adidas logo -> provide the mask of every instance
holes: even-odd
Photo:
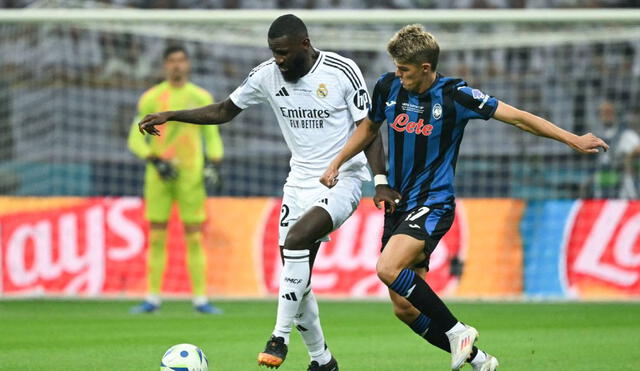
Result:
[[[328,205],[328,198],[324,198],[322,199],[318,202],[325,203],[323,204]]]
[[[276,96],[290,96],[290,95],[284,86],[276,93]]]
[[[290,292],[290,293],[283,294],[281,297],[287,300],[294,301],[298,301],[297,297],[294,292]]]
[[[460,350],[464,349],[467,345],[468,346],[471,340],[470,337],[465,337],[460,344]]]

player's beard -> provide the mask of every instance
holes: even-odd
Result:
[[[281,71],[283,77],[286,81],[293,82],[297,81],[298,79],[302,77],[307,73],[305,59],[305,52],[300,52],[291,62],[285,66],[286,71]]]

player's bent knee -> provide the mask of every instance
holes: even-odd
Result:
[[[291,229],[287,234],[284,245],[284,249],[293,250],[308,249],[310,244],[314,241],[309,241],[308,237],[303,233],[301,233],[293,229]]]
[[[200,223],[185,223],[184,226],[184,231],[187,233],[192,233],[201,232],[202,230],[202,224]]]
[[[169,222],[150,222],[150,228],[154,230],[163,230],[167,229],[168,223]]]
[[[379,260],[376,266],[376,271],[378,276],[381,281],[387,285],[391,285],[395,280],[399,274],[401,270],[393,267],[391,265],[387,264],[381,260]]]

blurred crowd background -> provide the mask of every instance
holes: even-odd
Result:
[[[192,61],[192,81],[208,89],[218,101],[225,99],[243,80],[252,67],[271,57],[265,41],[268,24],[237,29],[258,34],[253,43],[226,34],[222,26],[178,24],[134,25],[115,21],[110,24],[0,24],[0,195],[58,195],[103,196],[140,195],[144,165],[126,150],[126,138],[136,112],[136,102],[143,91],[161,80],[162,51],[169,44],[185,44]],[[640,132],[640,39],[634,25],[626,26],[617,33],[605,28],[574,24],[549,27],[544,33],[530,34],[548,26],[520,26],[505,24],[424,25],[443,42],[439,71],[446,75],[463,77],[471,85],[504,101],[547,118],[566,129],[581,133],[592,131],[615,142]],[[637,198],[639,158],[633,145],[620,151],[612,142],[612,153],[596,158],[579,156],[560,144],[521,134],[515,129],[496,122],[472,121],[468,127],[459,157],[457,185],[460,197],[513,197],[531,199],[597,197]],[[0,0],[0,8],[80,7],[85,8],[253,9],[262,8],[347,9],[378,8],[401,9],[515,8],[636,7],[639,1],[623,0],[578,1],[574,0],[372,0],[163,0],[62,1]],[[232,123],[221,128],[227,154],[222,167],[225,187],[211,194],[242,196],[279,196],[288,170],[289,153],[269,107],[248,108]],[[362,30],[347,31],[349,26],[334,33],[310,23],[311,40],[316,48],[337,51],[357,61],[371,90],[379,75],[394,68],[385,51],[386,41],[401,25],[368,25]],[[375,43],[362,47],[347,46],[360,34],[374,35]]]
[[[413,9],[417,8],[428,9],[467,9],[471,8],[482,9],[561,8],[604,8],[608,7],[621,8],[625,7],[632,8],[639,5],[637,0],[100,0],[99,3],[111,6],[150,9],[156,8],[165,9],[195,8],[200,9],[241,9],[245,8],[254,9],[277,9],[288,8],[311,9],[368,9],[377,8],[400,9]],[[38,0],[0,0],[0,7],[11,8],[19,8],[32,6],[43,2]]]

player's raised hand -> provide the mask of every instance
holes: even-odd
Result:
[[[319,180],[322,184],[329,188],[330,188],[334,187],[337,183],[338,181],[339,169],[330,165],[325,171]]]
[[[158,113],[148,114],[138,123],[139,130],[142,134],[149,133],[149,134],[159,136],[160,134],[159,130],[154,126],[165,124],[169,119],[172,112],[162,112]]]
[[[570,145],[579,152],[587,154],[592,153],[596,153],[600,152],[600,147],[606,152],[609,148],[608,144],[600,138],[590,133],[579,136],[575,142]]]
[[[393,213],[402,198],[401,194],[387,185],[385,184],[380,184],[375,187],[376,192],[373,200],[376,207],[380,210],[381,205],[384,201],[385,209],[385,213]]]

